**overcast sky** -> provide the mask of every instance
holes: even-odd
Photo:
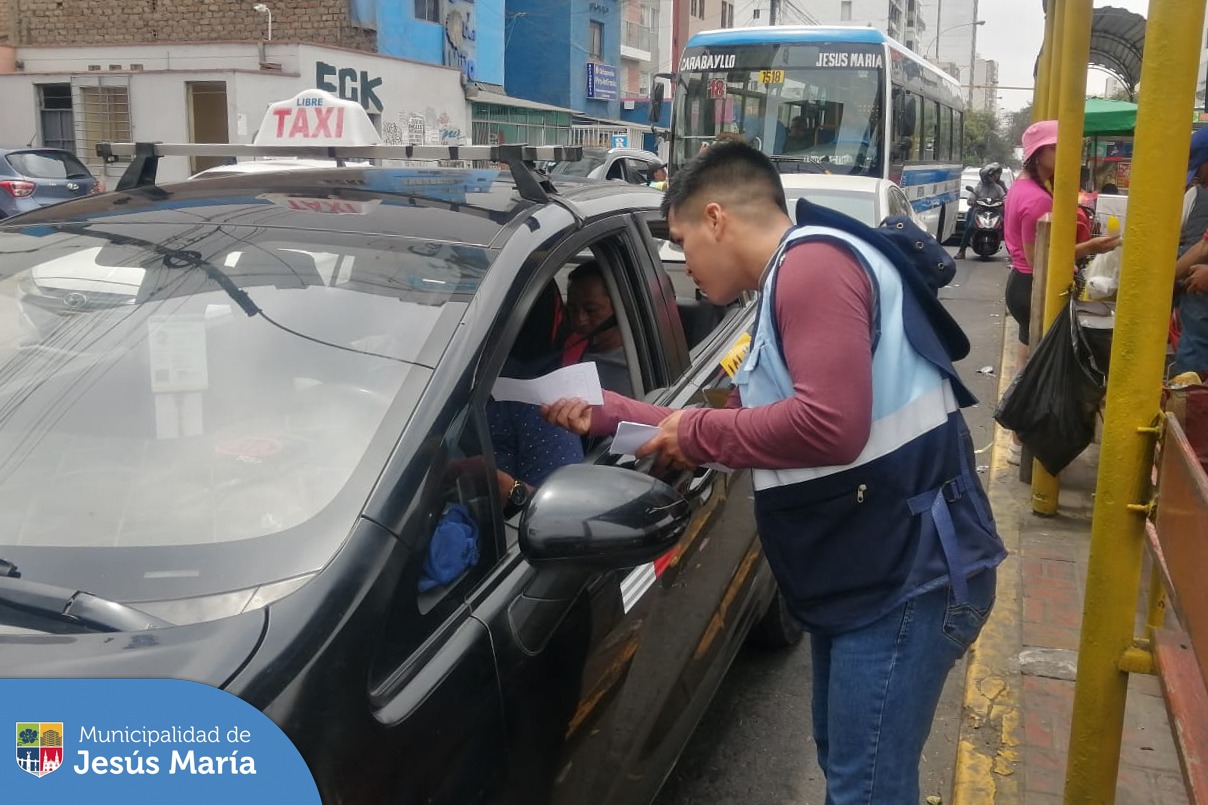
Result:
[[[1004,112],[1019,109],[1031,101],[1032,93],[1034,61],[1042,43],[1044,30],[1044,18],[1041,0],[979,0],[978,11],[980,19],[986,20],[986,24],[978,29],[977,50],[982,58],[996,60],[999,64],[999,82],[1001,87],[1028,87],[1026,91],[1001,88],[999,109]],[[1126,9],[1145,16],[1149,5],[1148,0],[1095,0],[1094,7],[1112,6]],[[1106,73],[1092,69],[1088,76],[1087,94],[1102,94]]]

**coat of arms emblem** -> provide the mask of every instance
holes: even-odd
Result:
[[[19,767],[28,773],[40,778],[56,770],[63,763],[63,722],[16,722],[16,760]]]

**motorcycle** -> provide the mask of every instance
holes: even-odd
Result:
[[[974,252],[984,260],[996,254],[1002,246],[1004,233],[1004,200],[977,196],[970,204],[967,216],[966,225],[975,227],[970,244]],[[965,188],[971,193],[975,192],[973,187],[969,186]]]

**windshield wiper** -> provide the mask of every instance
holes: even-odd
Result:
[[[17,578],[0,576],[0,608],[5,606],[41,617],[76,625],[96,632],[142,631],[174,625],[128,605],[104,599],[86,592]]]

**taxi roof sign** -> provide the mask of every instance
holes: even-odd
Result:
[[[452,146],[384,145],[367,113],[359,105],[315,88],[270,105],[252,144],[211,143],[97,142],[96,153],[107,165],[128,157],[131,161],[114,189],[120,191],[155,185],[159,159],[166,156],[219,157],[282,157],[331,159],[342,165],[344,160],[475,161],[505,164],[510,170],[522,198],[545,203],[555,191],[548,177],[533,163],[582,160],[583,149],[579,146],[530,146],[525,144]]]
[[[346,100],[320,89],[307,89],[291,98],[270,104],[253,141],[254,145],[289,146],[375,146],[381,144],[381,138],[368,115],[360,104]]]

